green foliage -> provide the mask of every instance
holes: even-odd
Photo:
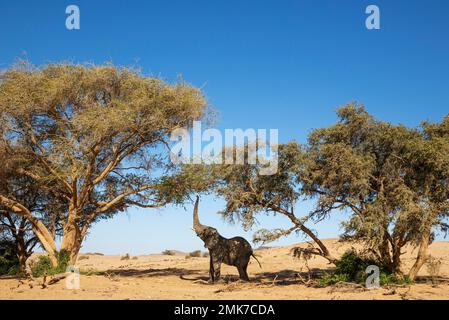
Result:
[[[4,240],[0,242],[0,275],[13,275],[18,274],[20,267],[19,261],[17,255],[15,243],[11,241]]]
[[[361,284],[365,284],[366,279],[368,276],[365,272],[366,268],[371,265],[378,265],[378,263],[373,259],[363,255],[353,250],[349,250],[344,253],[340,260],[336,264],[336,268],[334,272],[330,274],[325,274],[319,281],[319,285],[324,286],[332,285],[341,282],[352,282]],[[384,268],[380,268],[380,272],[379,279],[380,285],[393,284],[409,284],[413,282],[407,277],[399,276],[388,271]]]
[[[335,273],[339,275],[344,275],[351,281],[359,283],[364,282],[366,277],[365,272],[366,268],[370,265],[374,265],[378,264],[374,261],[365,257],[363,257],[354,250],[350,250],[345,252],[341,258],[336,264],[336,269]]]
[[[333,273],[335,274],[326,274],[320,278],[318,283],[319,283],[320,286],[326,286],[333,285],[340,282],[349,282],[350,280],[348,276],[344,274],[339,274]]]
[[[437,228],[443,231],[449,230],[447,222],[449,215],[449,145],[449,116],[440,123],[425,123],[418,127],[412,128],[379,120],[367,112],[363,106],[353,103],[337,109],[338,122],[328,127],[315,129],[310,133],[306,145],[290,142],[278,146],[278,170],[275,174],[267,176],[259,174],[260,164],[247,163],[240,165],[185,166],[180,180],[194,181],[191,187],[194,192],[214,192],[225,199],[226,205],[221,214],[230,221],[240,221],[245,229],[251,228],[257,220],[257,215],[267,213],[285,215],[291,222],[293,226],[280,229],[273,226],[272,230],[260,230],[253,236],[256,242],[267,243],[295,232],[304,234],[315,242],[316,253],[334,262],[333,256],[307,224],[323,220],[334,214],[345,212],[343,239],[357,241],[369,249],[380,267],[396,272],[401,265],[401,255],[405,246],[427,246]],[[297,216],[295,210],[299,201],[314,199],[316,204],[310,212],[304,212],[304,216]],[[359,271],[351,270],[351,278],[361,277]]]
[[[118,67],[110,63],[102,65],[57,63],[36,67],[25,62],[4,71],[0,83],[0,138],[0,159],[21,159],[20,170],[13,172],[17,177],[26,176],[29,180],[28,184],[44,191],[52,197],[52,212],[44,208],[35,216],[40,220],[39,231],[44,234],[50,234],[47,221],[51,214],[61,219],[61,224],[73,224],[68,229],[89,228],[91,224],[109,218],[134,206],[149,208],[161,207],[172,201],[181,201],[184,197],[182,185],[176,184],[165,184],[165,178],[173,172],[174,166],[169,157],[170,137],[174,130],[182,128],[188,129],[192,127],[193,121],[202,120],[208,116],[208,104],[201,90],[181,80],[174,83],[169,83],[157,78],[144,75],[139,69]],[[0,205],[12,206],[9,198],[16,198],[0,189]],[[77,246],[84,240],[79,238],[68,244],[67,249]],[[70,200],[78,199],[77,210],[70,211]],[[2,149],[3,140],[8,147],[4,156]],[[85,236],[84,232],[77,230],[77,237]],[[25,205],[23,211],[30,211],[30,206]],[[73,180],[80,188],[71,187]],[[41,266],[49,268],[42,259]],[[20,191],[25,185],[20,182]],[[0,180],[4,177],[0,171]]]
[[[49,257],[47,255],[43,255],[39,256],[37,261],[31,267],[31,272],[34,277],[41,277],[45,275],[53,275],[66,272],[66,270],[69,265],[70,257],[70,253],[65,251],[61,251],[57,256],[58,263],[57,267],[53,267]]]

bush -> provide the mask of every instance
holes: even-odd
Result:
[[[14,242],[5,240],[0,242],[0,275],[15,275],[19,273],[20,268],[20,264],[17,255],[17,250]]]
[[[120,260],[129,260],[131,258],[129,254],[128,253],[124,256],[122,256]]]
[[[341,282],[352,282],[361,284],[365,284],[366,279],[368,275],[365,272],[366,268],[371,265],[380,265],[373,259],[363,255],[354,250],[346,251],[341,258],[336,264],[336,268],[334,273],[325,275],[319,280],[319,284],[323,286],[332,285]],[[401,277],[390,272],[389,272],[384,268],[380,267],[379,281],[380,285],[393,284],[408,284],[412,281],[407,277]]]
[[[172,256],[176,254],[175,251],[171,250],[165,250],[161,253],[164,255],[167,255]]]
[[[192,257],[201,257],[202,255],[201,251],[200,250],[196,250],[194,251],[189,253],[189,256]]]
[[[375,261],[366,257],[363,257],[358,253],[354,250],[350,250],[345,252],[341,258],[336,264],[336,269],[335,273],[339,275],[344,275],[349,279],[346,281],[350,281],[359,283],[363,283],[366,278],[365,269],[370,265],[378,265]]]
[[[70,252],[62,251],[57,254],[58,263],[57,267],[53,267],[51,263],[50,258],[46,255],[39,256],[37,261],[31,267],[31,272],[34,277],[41,277],[45,275],[53,275],[66,272],[66,270],[69,264],[70,256]]]
[[[83,255],[79,257],[78,260],[78,261],[87,260],[90,258],[88,255]]]
[[[333,274],[326,274],[322,277],[319,280],[319,285],[324,286],[334,285],[335,284],[341,282],[348,282],[349,280],[347,276],[348,275],[335,273]]]

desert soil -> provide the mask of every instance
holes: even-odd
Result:
[[[209,258],[187,258],[185,253],[177,253],[171,256],[159,254],[133,257],[123,261],[121,256],[81,255],[78,264],[83,273],[80,277],[80,288],[76,290],[67,289],[65,279],[44,288],[40,285],[43,279],[36,279],[32,281],[13,278],[0,278],[0,299],[300,299],[304,300],[309,299],[449,299],[449,242],[434,242],[429,250],[433,257],[441,259],[440,280],[437,286],[432,285],[426,265],[421,271],[419,281],[412,286],[396,287],[385,287],[370,290],[345,284],[326,287],[318,287],[310,283],[306,286],[307,273],[303,263],[289,253],[294,246],[265,248],[255,251],[262,265],[262,270],[252,258],[248,271],[252,280],[249,284],[237,281],[237,271],[234,267],[222,266],[222,274],[226,282],[212,285],[204,283],[208,276]],[[309,261],[309,266],[314,274],[330,271],[331,267],[322,257],[315,257]],[[333,238],[324,241],[336,256],[351,248],[349,244],[342,244]],[[412,257],[417,252],[410,249],[404,256],[404,270],[408,270],[413,262]]]

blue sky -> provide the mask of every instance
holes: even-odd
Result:
[[[110,61],[120,65],[140,65],[145,73],[156,75],[173,82],[179,74],[192,84],[202,87],[211,105],[220,112],[217,128],[279,128],[280,141],[296,140],[303,141],[312,128],[330,125],[336,120],[334,109],[351,101],[358,101],[366,105],[368,111],[383,120],[414,126],[424,120],[439,121],[449,110],[449,2],[445,0],[393,1],[323,1],[198,0],[120,1],[0,1],[0,68],[6,68],[25,53],[27,58],[35,64],[65,60],[100,63]],[[82,251],[99,251],[112,254],[142,254],[169,249],[192,250],[201,248],[202,244],[190,229],[191,209],[168,207],[162,210],[134,210],[95,225]],[[224,205],[220,199],[203,199],[200,212],[203,222],[215,226],[226,236],[243,235],[250,239],[255,229],[246,233],[237,225],[227,225],[215,213]],[[70,4],[78,5],[81,12],[81,29],[69,31],[65,27],[65,8]],[[365,29],[365,9],[370,3],[380,7],[381,30]],[[337,236],[339,216],[313,227],[324,237]],[[280,217],[261,217],[259,227],[271,228],[288,226],[288,221]],[[274,244],[287,244],[303,240],[292,235]],[[298,212],[307,211],[312,204],[306,203],[298,207]]]

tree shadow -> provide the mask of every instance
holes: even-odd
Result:
[[[437,276],[433,277],[428,275],[424,276],[417,276],[414,282],[416,283],[423,284],[432,284],[432,281],[436,281],[438,283],[449,283],[449,277],[443,276]]]
[[[151,268],[147,269],[111,269],[97,273],[99,275],[113,277],[126,277],[149,278],[160,277],[177,276],[184,280],[196,281],[204,283],[208,281],[209,277],[206,270],[189,269],[181,268]],[[295,270],[287,269],[274,272],[265,272],[253,274],[250,278],[249,284],[265,285],[267,284],[274,283],[277,285],[291,285],[304,284],[304,279],[306,280],[311,279],[312,280],[320,278],[323,274],[331,272],[333,269],[320,269],[314,268],[307,272],[300,272]],[[229,283],[240,282],[238,275],[230,275],[222,274],[222,278],[223,282],[229,284]]]
[[[154,277],[175,276],[182,276],[189,275],[198,274],[202,272],[201,270],[195,270],[180,268],[151,268],[147,269],[111,269],[97,273],[100,275],[107,276],[132,277]]]
[[[274,283],[277,285],[281,285],[288,286],[286,285],[304,284],[304,281],[320,279],[324,274],[333,272],[335,270],[333,268],[325,269],[311,268],[310,272],[300,272],[295,270],[287,269],[274,272],[267,272],[259,273],[252,277],[252,282],[263,284],[270,283],[268,282]]]
[[[25,280],[29,278],[23,275],[0,275],[0,280]]]

